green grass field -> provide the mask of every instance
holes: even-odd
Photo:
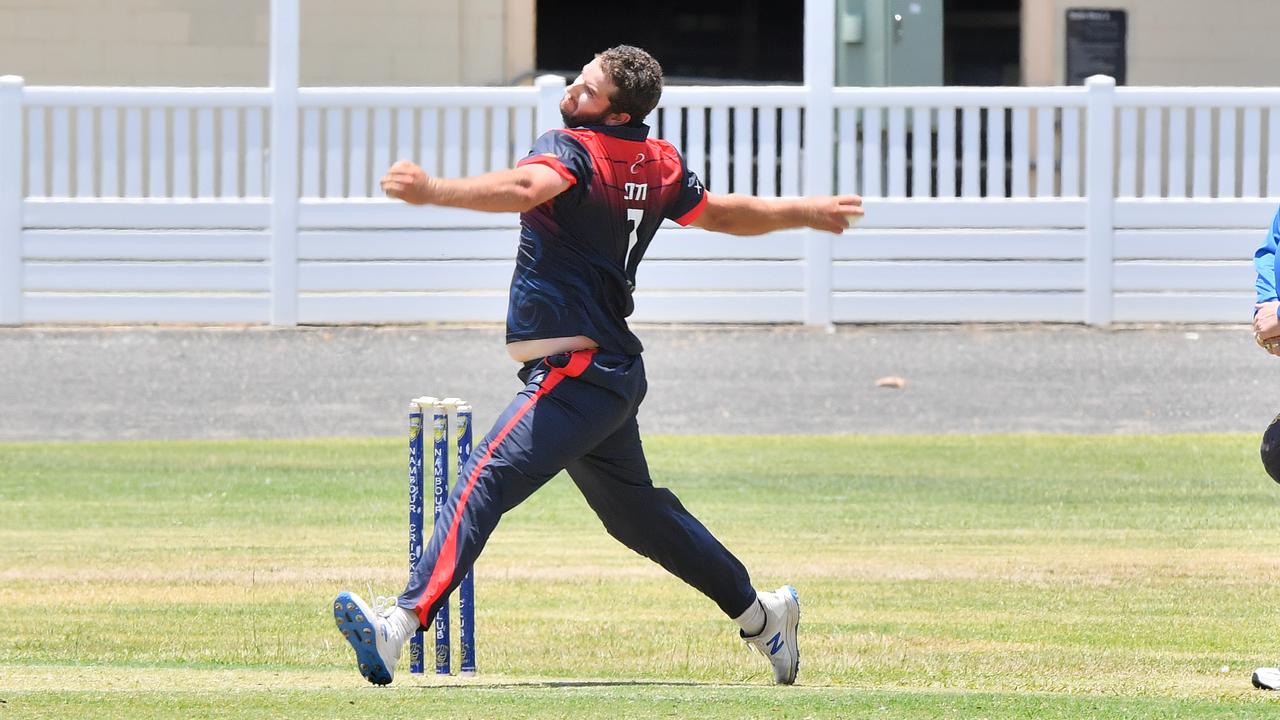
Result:
[[[800,685],[779,689],[711,602],[610,539],[565,476],[504,518],[477,567],[479,678],[463,680],[409,675],[404,661],[387,689],[367,685],[332,622],[330,600],[344,587],[368,595],[397,593],[405,580],[405,467],[402,441],[188,442],[0,445],[0,718],[354,717],[485,718],[889,718],[1276,717],[1280,698],[1249,687],[1252,667],[1280,662],[1280,491],[1261,470],[1253,435],[1176,436],[716,437],[654,437],[647,442],[653,473],[746,562],[760,588],[794,583],[802,600]]]

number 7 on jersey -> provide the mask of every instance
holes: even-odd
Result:
[[[643,218],[644,208],[626,208],[626,214],[629,226],[629,234],[627,251],[624,257],[624,273],[630,264],[631,256],[632,251],[638,242],[638,228]]]

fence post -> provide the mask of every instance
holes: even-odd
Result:
[[[273,95],[270,148],[271,156],[270,168],[271,296],[270,323],[277,326],[295,326],[298,321],[298,263],[299,187],[297,152],[298,142],[299,22],[299,0],[271,0],[270,82]]]
[[[22,261],[23,159],[23,78],[15,76],[2,76],[0,80],[0,325],[16,325],[22,323],[23,275]]]
[[[563,121],[560,114],[559,105],[566,89],[566,81],[562,76],[549,74],[538,76],[534,82],[537,89],[537,103],[535,119],[536,125],[535,132],[539,135],[553,129],[563,127]]]
[[[1114,300],[1114,249],[1115,199],[1114,195],[1115,103],[1115,79],[1102,75],[1095,75],[1086,80],[1088,96],[1086,150],[1086,191],[1087,205],[1086,230],[1087,242],[1085,256],[1086,272],[1085,295],[1087,324],[1097,326],[1108,326],[1112,323]]]
[[[833,142],[834,132],[832,92],[835,74],[835,40],[832,29],[835,16],[834,0],[809,0],[804,3],[804,78],[807,95],[804,128],[803,194],[807,196],[828,195],[833,191]],[[805,232],[805,286],[804,321],[806,325],[829,326],[832,321],[832,284],[833,240],[830,234],[808,228]]]

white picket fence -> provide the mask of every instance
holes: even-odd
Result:
[[[954,88],[670,87],[650,124],[679,147],[712,191],[784,196],[837,191],[863,194],[869,214],[857,230],[838,237],[801,230],[737,239],[674,226],[661,230],[640,269],[637,322],[793,323],[947,321],[1160,322],[1240,322],[1251,314],[1252,253],[1280,200],[1280,89],[1122,88],[1098,78],[1079,88]],[[303,88],[284,105],[270,89],[31,88],[10,77],[0,80],[0,324],[109,322],[294,323],[466,322],[502,320],[517,238],[518,217],[408,206],[380,198],[376,181],[394,158],[412,157],[434,174],[457,177],[509,166],[525,154],[538,131],[556,126],[563,79],[543,78],[532,88]],[[273,165],[273,137],[289,149],[280,167]]]

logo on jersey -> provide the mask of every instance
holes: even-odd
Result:
[[[638,173],[639,166],[643,163],[646,158],[645,153],[639,153],[636,158],[634,162],[630,167],[630,173],[634,174]]]
[[[696,175],[690,174],[688,178],[687,185],[690,188],[694,190],[700,195],[704,192],[704,188]]]
[[[631,201],[643,201],[647,199],[647,195],[648,183],[624,183],[625,199]]]

